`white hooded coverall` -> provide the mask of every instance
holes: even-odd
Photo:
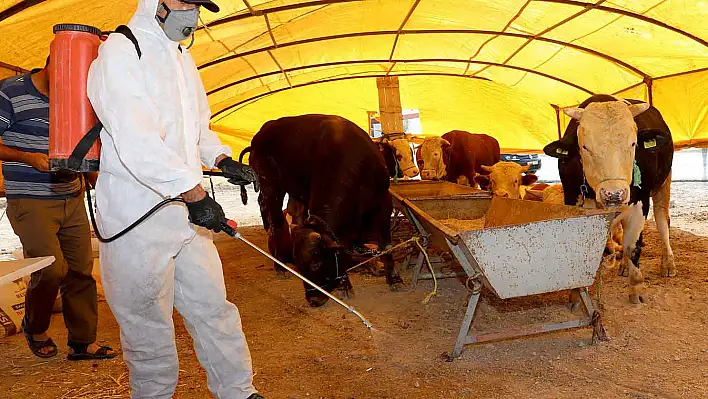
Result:
[[[140,60],[132,42],[122,34],[113,34],[100,46],[98,58],[91,65],[88,82],[88,96],[97,115],[104,125],[99,176],[96,189],[98,226],[103,237],[112,236],[132,223],[163,199],[178,196],[202,183],[202,165],[213,169],[217,156],[232,153],[209,128],[210,112],[205,92],[194,62],[188,51],[167,38],[155,19],[158,0],[140,0],[138,8],[128,25],[137,39],[142,53]],[[222,266],[209,231],[189,223],[187,209],[182,203],[171,203],[116,241],[100,245],[100,258],[102,279],[107,301],[121,328],[121,341],[124,359],[129,367],[132,398],[171,399],[178,380],[178,361],[172,315],[173,307],[179,311],[192,338],[198,358],[207,373],[209,390],[218,398],[246,399],[253,393],[251,356],[242,329],[239,311],[226,297]]]

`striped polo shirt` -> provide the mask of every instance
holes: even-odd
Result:
[[[0,81],[0,135],[3,145],[24,152],[31,152],[48,154],[49,138],[49,99],[38,91],[34,85],[28,73]],[[26,164],[19,162],[6,162],[2,161],[2,168],[6,198],[62,199],[78,195],[81,191],[82,185],[77,173],[61,172],[41,172]],[[30,72],[36,73],[39,69]]]

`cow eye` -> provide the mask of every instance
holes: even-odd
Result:
[[[634,142],[634,144],[633,142],[631,146],[634,147],[636,146],[636,142]]]
[[[403,158],[403,157],[402,155],[397,155],[396,159],[397,158],[400,162]]]

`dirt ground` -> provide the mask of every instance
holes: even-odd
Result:
[[[420,303],[433,285],[430,281],[421,282],[416,291],[390,292],[382,278],[352,275],[356,296],[349,302],[372,322],[375,329],[371,333],[358,320],[331,301],[322,308],[310,308],[305,304],[302,284],[294,278],[279,281],[274,274],[271,263],[243,244],[221,234],[216,240],[223,260],[229,299],[239,307],[255,367],[255,385],[267,399],[316,398],[337,399],[406,398],[707,398],[708,390],[708,238],[673,229],[671,235],[680,275],[670,279],[659,277],[660,246],[655,229],[650,224],[642,264],[647,280],[647,302],[638,306],[627,303],[626,278],[617,277],[616,270],[604,270],[601,294],[605,325],[611,341],[591,346],[591,329],[579,329],[496,343],[468,346],[460,359],[446,363],[440,354],[451,350],[466,306],[467,292],[460,281],[451,278],[440,282],[439,293],[427,306]],[[0,390],[5,398],[128,398],[127,369],[120,358],[94,363],[71,363],[64,359],[66,335],[60,314],[54,316],[50,333],[60,345],[61,356],[47,361],[31,356],[21,335],[0,339]],[[555,316],[565,314],[563,294],[505,302],[486,295],[482,300],[473,327],[493,328],[508,325],[512,319],[533,322],[544,312]],[[175,398],[207,398],[206,376],[198,363],[180,316],[175,316],[180,360],[180,379]],[[105,301],[100,305],[100,340],[119,349],[119,329]],[[244,235],[262,247],[267,247],[261,227],[243,228]],[[543,305],[541,310],[528,310],[531,305]]]

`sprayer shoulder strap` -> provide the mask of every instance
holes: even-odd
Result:
[[[119,33],[123,35],[132,42],[135,47],[138,57],[139,58],[141,58],[142,53],[138,42],[137,39],[128,26],[124,25],[120,25],[115,29],[115,33]]]
[[[96,125],[91,128],[77,144],[68,160],[68,167],[73,170],[79,170],[84,158],[93,145],[100,136],[100,133],[104,125],[99,121]],[[139,60],[142,54],[137,39],[127,25],[120,25],[115,29],[115,33],[119,33],[123,35],[132,42],[135,47]]]

